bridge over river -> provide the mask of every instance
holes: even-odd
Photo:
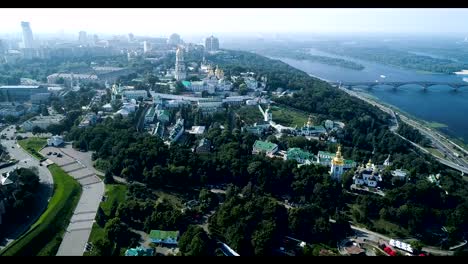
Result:
[[[452,88],[452,90],[457,90],[463,87],[468,87],[468,82],[439,82],[417,81],[394,82],[390,81],[375,81],[373,82],[331,82],[330,84],[348,88],[351,88],[357,86],[363,86],[371,89],[376,86],[390,86],[394,89],[398,89],[400,87],[407,85],[415,85],[419,86],[424,90],[426,90],[433,86],[438,86],[442,85],[444,86],[448,86]]]

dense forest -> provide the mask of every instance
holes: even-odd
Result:
[[[418,143],[420,145],[425,146],[429,146],[431,145],[431,141],[423,135],[416,129],[413,128],[405,123],[401,122],[400,123],[397,132],[398,133],[402,136],[410,140],[410,141]]]

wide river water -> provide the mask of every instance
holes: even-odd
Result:
[[[417,118],[446,125],[446,127],[439,129],[445,133],[468,143],[468,87],[463,87],[455,91],[450,87],[443,85],[439,85],[430,87],[424,92],[421,86],[408,84],[395,90],[388,86],[377,86],[370,90],[362,89],[363,91],[384,102],[395,106],[405,112]],[[422,81],[454,83],[460,83],[468,80],[468,75],[430,74],[361,60],[332,54],[312,49],[310,54],[341,58],[359,63],[365,66],[364,70],[360,71],[303,60],[298,60],[286,58],[276,58],[311,75],[328,81],[337,82],[361,82],[390,81],[401,82]]]

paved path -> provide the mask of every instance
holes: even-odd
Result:
[[[11,243],[27,230],[40,216],[44,212],[53,193],[53,179],[49,170],[44,166],[39,166],[39,161],[19,146],[16,140],[11,140],[10,138],[15,136],[16,131],[14,126],[9,126],[0,132],[2,134],[6,134],[7,138],[1,140],[1,144],[5,147],[11,158],[18,160],[19,162],[15,165],[0,169],[0,174],[11,170],[17,167],[19,168],[23,167],[28,168],[32,167],[37,169],[40,182],[38,193],[39,194],[37,202],[39,209],[31,213],[29,221],[17,227],[12,227],[13,230],[6,235],[6,240],[7,244]],[[2,244],[0,248],[7,245],[6,244]]]
[[[59,148],[53,147],[47,147],[41,150],[42,154],[47,157],[58,165],[81,184],[82,188],[82,194],[70,222],[56,256],[82,256],[90,235],[98,207],[102,199],[104,192],[104,184],[100,178],[96,176],[96,170],[92,167],[91,152],[82,152],[72,149],[69,144],[64,147]],[[55,155],[46,155],[50,152],[63,154],[60,158]]]

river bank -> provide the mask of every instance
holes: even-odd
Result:
[[[365,92],[360,89],[355,89],[361,96],[365,97],[393,110],[397,114],[404,116],[408,119],[419,124],[422,127],[430,131],[434,132],[438,134],[443,138],[448,141],[453,145],[458,145],[458,147],[462,148],[466,154],[468,151],[468,145],[462,141],[445,133],[440,129],[448,126],[445,124],[435,122],[431,122],[418,118],[403,110],[395,106],[383,101],[376,97],[369,94]]]

